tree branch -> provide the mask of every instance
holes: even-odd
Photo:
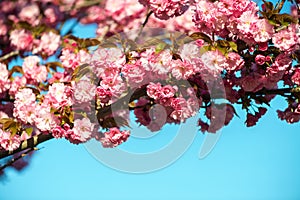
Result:
[[[39,144],[48,140],[52,139],[54,137],[50,134],[41,134],[39,135],[33,136],[33,137],[22,142],[19,148],[13,151],[0,151],[0,159],[1,159],[14,154],[22,151],[27,149],[31,149],[38,145]]]
[[[19,54],[19,53],[18,49],[17,51],[13,51],[1,57],[0,58],[0,62],[5,60],[11,57],[15,56]]]

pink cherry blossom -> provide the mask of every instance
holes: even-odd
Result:
[[[42,35],[40,40],[36,40],[34,41],[36,46],[33,50],[32,52],[35,53],[41,52],[41,53],[49,55],[53,55],[58,48],[61,42],[61,40],[60,36],[51,31],[50,32],[44,33]]]
[[[29,56],[25,58],[22,67],[25,74],[24,74],[27,79],[32,80],[38,82],[42,82],[46,80],[47,79],[47,75],[48,73],[46,67],[42,65],[39,65],[40,59],[38,56]]]
[[[265,63],[266,59],[266,57],[260,54],[255,57],[255,62],[259,65],[263,65]]]
[[[19,16],[20,20],[27,22],[33,25],[33,26],[38,25],[40,21],[39,18],[40,12],[39,8],[37,4],[33,4],[26,6],[22,8],[21,13],[20,11]]]
[[[203,63],[205,67],[207,67],[209,70],[214,71],[220,72],[226,68],[228,67],[228,62],[227,64],[225,56],[220,52],[221,51],[216,50],[217,51],[208,51],[204,53],[201,57]]]
[[[12,136],[9,132],[5,131],[4,132],[1,128],[0,130],[0,144],[3,149],[7,151],[12,151],[18,148],[19,147],[21,142],[20,137],[21,136],[17,135]]]
[[[62,83],[53,83],[49,88],[49,92],[45,95],[44,100],[45,102],[54,108],[58,108],[66,106],[71,106],[73,103],[72,97],[73,95],[73,91],[71,87],[69,86],[67,86]]]
[[[298,67],[294,72],[293,76],[292,77],[292,81],[296,84],[300,86],[300,70]]]
[[[105,139],[105,140],[101,143],[105,145],[102,146],[107,146],[107,142],[108,143],[110,142],[112,147],[115,147],[126,141],[130,135],[130,132],[128,131],[121,131],[117,128],[110,128],[109,131],[108,131],[104,133]]]
[[[162,87],[160,83],[155,83],[157,84],[150,82],[148,86],[147,87],[147,94],[150,98],[157,99],[159,98],[161,93]]]
[[[74,122],[74,126],[72,130],[72,132],[67,133],[67,137],[70,141],[71,142],[76,144],[88,141],[91,138],[93,130],[94,130],[94,126],[88,118],[83,118],[81,119],[76,119]]]
[[[6,91],[10,88],[10,82],[8,78],[9,73],[5,64],[0,63],[0,93],[2,93]]]
[[[17,28],[10,33],[10,38],[11,44],[17,48],[19,50],[31,50],[33,43],[33,37],[30,33],[29,31],[22,29],[18,30]]]
[[[9,94],[13,96],[13,95],[17,94],[16,93],[19,89],[20,88],[25,86],[27,82],[27,78],[26,80],[25,76],[19,77],[20,76],[16,76],[16,78],[15,76],[10,86],[9,93]]]
[[[281,50],[288,50],[297,43],[299,37],[296,34],[296,26],[293,24],[292,24],[287,28],[282,30],[277,33],[274,34],[272,40],[274,44],[274,46],[280,49]]]
[[[165,20],[170,18],[171,17],[182,15],[188,8],[189,6],[189,0],[140,0],[140,4],[141,3],[146,6],[147,6],[154,12],[155,16],[161,19],[163,19]]]
[[[95,95],[96,85],[90,82],[92,81],[87,78],[88,77],[83,77],[83,78],[79,80],[80,81],[74,83],[73,88],[74,94],[74,98],[78,103],[89,102],[94,99]]]
[[[13,116],[25,123],[33,124],[34,123],[35,115],[35,108],[37,104],[36,103],[36,97],[32,90],[33,89],[25,88],[20,90],[15,94],[14,108],[13,112]]]
[[[57,116],[56,118],[52,112],[51,114],[51,107],[50,107],[46,104],[40,104],[42,105],[37,105],[35,109],[35,114],[34,121],[36,126],[40,131],[44,132],[48,132],[57,126],[58,121]]]
[[[182,61],[179,59],[178,59],[171,62],[171,72],[174,77],[179,80],[182,79],[188,79],[194,72],[194,66],[190,63],[186,61]]]
[[[103,87],[99,86],[96,89],[96,94],[99,99],[100,99],[101,103],[108,103],[112,96],[112,92],[108,89],[104,89]]]

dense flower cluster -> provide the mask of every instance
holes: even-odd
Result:
[[[129,123],[129,109],[135,114],[136,122],[153,131],[158,131],[167,123],[182,123],[192,116],[198,116],[199,110],[204,110],[198,122],[201,131],[216,132],[231,121],[235,113],[233,104],[240,105],[246,112],[245,126],[254,126],[267,111],[266,105],[277,95],[285,96],[288,104],[284,111],[277,110],[279,119],[292,123],[300,121],[300,117],[299,14],[293,6],[291,15],[281,13],[281,4],[272,5],[265,2],[260,12],[257,4],[249,0],[220,0],[216,1],[194,0],[105,0],[100,2],[65,0],[59,1],[41,0],[10,1],[5,0],[0,3],[0,151],[12,151],[18,149],[23,141],[33,137],[47,134],[57,138],[64,138],[75,144],[83,143],[93,138],[101,142],[104,147],[115,147],[126,141],[130,135],[130,130],[123,130]],[[76,38],[64,23],[71,17],[85,24],[96,24],[98,38]],[[172,32],[167,34],[163,32],[156,38],[157,29],[151,29],[145,34],[141,29],[150,28],[164,28]],[[127,34],[113,34],[132,29],[138,30]],[[21,61],[16,66],[14,57]],[[190,37],[175,31],[187,33]],[[211,90],[217,91],[216,95]]]

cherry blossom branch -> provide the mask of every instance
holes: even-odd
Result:
[[[6,168],[7,167],[11,166],[16,162],[29,154],[30,152],[40,150],[37,148],[31,148],[27,150],[17,157],[12,159],[8,162],[2,166],[0,168],[0,172]]]
[[[22,142],[19,148],[14,150],[15,151],[0,151],[0,159],[1,159],[19,152],[23,151],[27,149],[32,149],[38,145],[39,144],[49,140],[53,138],[54,137],[50,134],[42,134],[34,136],[33,137]]]
[[[130,103],[146,95],[146,90],[144,85],[143,87],[139,88],[132,93],[130,92],[125,96],[119,99],[119,100],[112,104],[101,108],[97,110],[97,118],[99,119],[109,115],[112,114],[112,107],[118,109],[116,110],[123,109],[127,107],[128,107],[128,103]],[[0,159],[1,159],[19,152],[23,151],[27,149],[31,149],[38,145],[39,144],[54,138],[51,134],[40,134],[22,142],[19,148],[13,151],[0,151]],[[256,92],[246,92],[245,95],[255,96],[262,95],[283,95],[289,93],[287,94],[300,93],[296,91],[295,90],[294,92],[295,88],[289,88],[271,89],[269,90],[265,88],[261,90]]]

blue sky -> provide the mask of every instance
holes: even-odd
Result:
[[[261,119],[257,126],[248,129],[243,125],[244,117],[234,119],[230,125],[224,128],[221,138],[211,153],[201,161],[198,157],[199,148],[203,141],[204,137],[201,133],[197,134],[194,142],[181,158],[167,168],[146,174],[133,174],[120,172],[107,167],[95,160],[86,150],[83,145],[73,145],[64,140],[53,140],[39,146],[45,148],[35,153],[29,167],[20,173],[13,170],[7,170],[7,176],[0,184],[0,199],[7,200],[16,200],[21,199],[25,200],[80,199],[142,199],[219,199],[280,200],[298,200],[300,196],[299,186],[300,182],[300,158],[298,154],[300,150],[300,141],[299,124],[289,125],[278,120],[275,114],[276,107],[284,108],[284,102],[277,98],[273,103],[265,117]],[[159,135],[173,134],[166,130]],[[150,138],[149,145],[153,145]]]
[[[20,173],[10,169],[6,170],[6,177],[0,181],[0,200],[7,200],[49,200],[75,200],[80,199],[99,200],[120,199],[127,200],[142,199],[146,200],[161,199],[208,199],[225,200],[229,199],[258,200],[300,200],[300,158],[298,154],[300,150],[300,123],[291,125],[277,119],[276,109],[284,109],[286,105],[282,98],[276,98],[267,113],[259,122],[257,126],[247,129],[244,124],[245,119],[244,112],[237,108],[240,118],[235,117],[228,127],[223,128],[221,138],[211,153],[203,159],[198,159],[199,150],[205,136],[201,133],[197,134],[193,143],[181,158],[166,168],[154,172],[143,174],[132,174],[117,171],[106,166],[99,162],[91,155],[87,151],[83,145],[73,145],[65,140],[52,140],[42,144],[38,147],[45,147],[34,154],[28,167]],[[161,147],[174,137],[176,127],[168,126],[158,134],[148,139],[141,139],[131,138],[122,148],[133,150],[144,147],[144,151]],[[83,31],[82,26],[77,26],[75,33],[87,37],[93,36],[85,34],[91,32],[95,27],[91,26]]]

